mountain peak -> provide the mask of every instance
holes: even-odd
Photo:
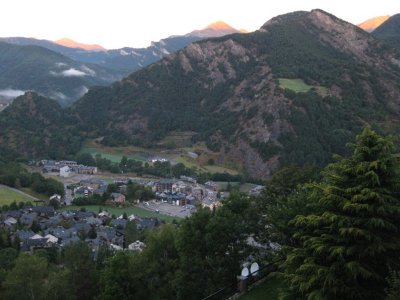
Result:
[[[219,30],[236,30],[236,29],[232,27],[223,21],[219,20],[219,21],[210,24],[204,29],[208,29]]]
[[[80,43],[68,38],[63,38],[56,41],[55,42],[56,44],[71,48],[79,48],[84,50],[93,51],[104,51],[107,50],[103,47],[97,44],[94,44],[92,45]]]
[[[388,15],[384,16],[380,16],[369,19],[357,25],[359,27],[368,32],[372,32],[373,31],[383,23],[391,17]]]
[[[229,34],[242,32],[222,21],[217,21],[200,30],[195,30],[185,35],[188,36],[192,36],[204,38],[214,37],[218,37],[223,36]]]

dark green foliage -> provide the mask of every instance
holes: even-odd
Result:
[[[190,218],[185,220],[181,225],[180,234],[177,242],[177,246],[180,254],[179,269],[177,277],[177,299],[200,299],[224,287],[235,283],[236,279],[236,275],[240,273],[240,262],[245,256],[246,245],[245,240],[249,231],[251,217],[252,202],[240,194],[236,194],[225,202],[223,206],[215,211],[211,211],[208,209],[200,209]]]
[[[45,258],[35,255],[24,254],[19,255],[14,267],[7,275],[3,284],[4,294],[6,298],[20,300],[31,299],[44,299],[46,296],[46,292],[44,282],[48,272],[47,267],[48,264]]]
[[[80,164],[88,166],[95,166],[97,165],[95,160],[91,154],[87,153],[81,153],[76,156],[76,160],[78,164]]]
[[[81,206],[92,205],[103,205],[109,198],[110,193],[106,193],[103,195],[93,194],[93,195],[86,197],[78,197],[73,199],[72,204],[75,205]]]
[[[129,221],[126,226],[125,229],[125,233],[124,240],[125,248],[128,248],[129,245],[134,242],[138,240],[139,240],[140,235],[135,222]]]
[[[15,157],[36,158],[66,159],[78,152],[81,146],[82,136],[71,126],[77,121],[71,117],[62,109],[58,103],[53,100],[47,99],[32,92],[28,92],[23,96],[19,97],[8,107],[0,114],[0,126],[2,129],[0,136],[0,149],[4,148],[13,153]]]
[[[17,188],[26,187],[30,187],[33,191],[50,196],[57,194],[64,196],[65,192],[63,184],[55,179],[43,177],[40,173],[30,173],[19,164],[14,162],[2,163],[0,160],[0,183],[12,187]],[[18,209],[17,204],[12,202],[13,208],[11,209]],[[21,206],[24,204],[20,204]]]
[[[291,290],[294,294],[309,299],[385,299],[386,278],[390,270],[398,268],[400,263],[398,253],[400,246],[400,239],[397,234],[400,229],[399,174],[400,166],[398,160],[394,155],[394,147],[390,138],[383,138],[366,128],[357,138],[357,143],[352,146],[353,154],[348,158],[339,158],[337,162],[326,167],[323,173],[324,181],[309,192],[309,202],[314,203],[313,211],[295,217],[290,224],[295,228],[292,237],[297,243],[291,249],[285,263],[285,275],[289,282]]]
[[[146,201],[152,199],[154,199],[155,196],[151,188],[135,183],[128,183],[127,188],[127,200],[135,200]]]
[[[44,178],[41,174],[37,173],[32,173],[31,178],[32,176],[32,182],[31,186],[32,190],[36,191],[36,192],[45,194],[49,196],[51,196],[55,194],[60,194],[58,195],[64,196],[65,193],[64,186],[62,183],[54,179],[50,178]]]
[[[391,271],[387,279],[388,286],[385,291],[387,295],[387,300],[396,300],[400,298],[400,276],[399,272],[393,271]]]
[[[295,165],[291,165],[282,169],[273,175],[273,177],[267,183],[259,202],[260,221],[263,225],[263,229],[258,233],[258,237],[264,242],[273,242],[282,245],[291,245],[295,242],[292,236],[295,230],[289,223],[294,217],[300,214],[306,214],[313,210],[313,204],[309,199],[310,186],[306,185],[320,180],[320,171],[317,167],[308,165],[301,168]]]
[[[65,247],[63,254],[63,260],[65,264],[69,271],[69,275],[68,282],[71,284],[72,288],[70,292],[78,299],[92,299],[96,292],[96,279],[95,275],[96,267],[94,263],[91,251],[87,244],[83,242],[78,242]]]
[[[264,113],[263,115],[264,123],[269,126],[272,125],[274,118],[272,114],[268,113]]]
[[[257,141],[251,143],[251,146],[256,149],[265,162],[266,161],[276,155],[281,151],[282,147],[275,145],[271,143],[264,143]]]
[[[123,299],[176,299],[174,284],[175,273],[177,269],[178,252],[175,245],[176,235],[174,227],[170,226],[164,226],[161,230],[150,233],[146,240],[147,245],[142,253],[122,252],[118,253],[108,261],[100,280],[100,288],[99,299],[114,299],[118,298]]]

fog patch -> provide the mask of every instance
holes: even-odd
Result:
[[[82,86],[77,92],[78,92],[79,97],[81,97],[89,91],[89,90],[86,86]]]
[[[55,63],[56,67],[60,68],[64,67],[68,67],[68,65],[67,64],[62,62],[57,62],[59,63]]]
[[[68,97],[64,94],[60,92],[53,92],[49,94],[49,97],[56,100],[66,100]]]
[[[25,91],[12,89],[4,89],[0,90],[0,96],[1,98],[10,99],[15,98],[24,94],[25,94]]]
[[[87,72],[85,73],[91,76],[95,76],[96,74],[96,72],[88,67],[84,65],[82,65],[81,68],[84,72]]]
[[[70,69],[59,72],[50,71],[50,74],[54,76],[61,77],[81,77],[90,75],[80,70],[74,68],[70,68]]]

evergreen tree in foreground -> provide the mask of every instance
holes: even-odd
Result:
[[[394,154],[395,149],[390,137],[383,138],[368,129],[364,129],[353,148],[353,155],[348,158],[339,158],[337,162],[328,166],[323,173],[324,179],[322,184],[315,186],[315,191],[309,194],[317,204],[318,213],[295,217],[290,224],[295,227],[295,233],[293,237],[299,241],[299,246],[292,247],[284,265],[284,274],[289,284],[293,297],[311,299],[385,299],[385,279],[392,269],[399,269],[400,229],[399,166],[398,160]]]

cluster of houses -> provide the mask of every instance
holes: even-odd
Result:
[[[98,169],[94,166],[87,166],[79,164],[75,161],[61,160],[63,161],[47,160],[42,160],[37,163],[38,166],[42,167],[42,173],[58,173],[62,177],[68,177],[72,174],[88,174],[93,175],[97,173]]]
[[[129,181],[144,185],[152,189],[155,194],[156,199],[160,201],[169,203],[173,205],[182,206],[190,205],[194,206],[201,205],[212,208],[217,207],[221,204],[221,200],[229,196],[229,192],[218,192],[218,185],[215,183],[210,181],[203,184],[198,184],[195,179],[182,175],[180,179],[166,179],[154,180],[139,178],[118,178],[114,179],[115,183],[121,184],[120,189],[121,193],[123,193],[125,186]]]
[[[145,245],[139,241],[126,245],[125,240],[125,229],[129,221],[133,222],[139,230],[149,229],[153,229],[165,223],[157,218],[141,218],[131,215],[125,219],[121,216],[116,218],[106,211],[97,213],[81,211],[55,211],[53,207],[43,206],[35,206],[13,211],[3,212],[0,216],[0,226],[7,229],[11,234],[13,241],[19,240],[21,251],[32,251],[36,249],[53,248],[60,249],[68,245],[77,241],[82,240],[89,244],[95,253],[102,246],[106,246],[116,250],[127,249],[137,251],[141,251]]]
[[[221,200],[229,196],[229,192],[223,192],[219,191],[220,188],[216,182],[209,181],[204,184],[198,184],[194,178],[183,176],[179,179],[165,179],[155,180],[140,178],[114,178],[113,182],[119,185],[118,193],[112,193],[110,201],[120,204],[126,202],[127,183],[134,182],[151,188],[154,193],[157,200],[179,206],[183,206],[190,205],[195,206],[200,205],[211,208],[220,206]],[[92,179],[82,180],[74,189],[73,194],[75,198],[82,197],[86,197],[95,194],[102,195],[107,189],[107,183],[103,180],[94,178]],[[252,195],[258,195],[262,190],[263,186],[258,186],[249,192]]]
[[[161,201],[170,203],[174,205],[181,205],[179,206],[192,205],[194,206],[199,205],[210,207],[210,208],[217,207],[221,204],[221,200],[229,196],[229,192],[218,192],[218,186],[213,182],[208,182],[203,185],[199,184],[192,180],[164,179],[153,182],[152,187],[157,199]]]

